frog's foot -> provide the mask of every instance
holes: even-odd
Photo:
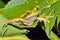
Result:
[[[43,21],[45,23],[43,24],[50,23],[49,19],[53,17],[52,15],[51,17],[50,13],[48,16],[44,14],[40,15],[38,18],[37,16],[37,20],[41,21],[39,22]]]

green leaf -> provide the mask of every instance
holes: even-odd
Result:
[[[56,34],[51,31],[50,34],[50,40],[59,40],[59,39]]]
[[[24,35],[19,35],[21,36],[17,36],[5,37],[1,38],[0,36],[0,40],[31,40],[29,39]]]
[[[10,8],[11,5],[8,7],[4,8],[0,10],[0,13],[8,19],[11,19],[20,17],[25,14],[25,12],[33,9],[36,5],[36,4],[33,0],[31,1],[29,0],[27,4],[27,2],[21,5],[22,4],[18,5],[17,6],[18,2],[15,6],[13,3],[12,5],[14,5],[14,8],[13,6]],[[19,0],[17,0],[17,1],[18,1]],[[16,1],[15,0],[15,2],[16,2]]]
[[[9,1],[7,5],[6,4],[5,8],[13,7],[24,4],[24,3],[28,1],[26,0],[13,0]]]
[[[28,33],[28,30],[24,29],[19,29],[12,26],[6,26],[9,28],[4,28],[3,32],[2,30],[3,34],[2,32],[3,37],[6,36],[10,37],[8,36],[14,36],[19,35],[17,36],[22,35]]]
[[[49,0],[47,1],[51,4],[53,4],[59,0]]]
[[[50,37],[50,33],[55,23],[56,17],[55,11],[53,7],[52,9],[53,4],[57,2],[57,0],[53,1],[51,0],[45,1],[47,0],[42,1],[44,0],[41,1],[43,2],[39,1],[42,3],[39,4],[41,9],[40,11],[42,11],[40,12],[48,16],[51,14],[52,17],[53,15],[53,17],[49,19],[50,23],[46,23],[45,28],[43,28],[45,31],[48,37],[48,38],[52,39]],[[47,4],[47,2],[48,2],[48,3]],[[44,4],[45,4],[45,5],[44,6]],[[41,5],[42,5],[42,6],[41,7]]]
[[[60,0],[58,1],[54,4],[53,3],[52,8],[54,8],[55,12],[55,16],[57,17],[57,28],[56,28],[59,33],[60,33],[60,24],[59,26],[60,18]],[[55,25],[54,27],[56,27]],[[58,7],[58,5],[59,5],[59,6]]]
[[[40,10],[42,10],[46,8],[48,8],[54,3],[59,0],[38,0],[38,3],[40,7]]]
[[[39,4],[41,13],[48,15],[50,14],[51,10],[54,10],[56,12],[52,13],[52,17],[53,15],[54,17],[48,20],[51,22],[46,24],[44,29],[47,35],[50,40],[59,40],[57,36],[52,32],[51,31],[54,26],[56,18],[56,16],[58,16],[60,14],[57,15],[56,10],[58,12],[59,11],[60,13],[59,9],[60,10],[58,5],[59,5],[60,5],[59,3],[60,3],[60,1],[58,4],[58,1],[59,0],[47,0],[49,1],[45,0],[39,0]],[[57,6],[57,7],[56,8],[56,6]]]
[[[49,19],[48,19],[48,21],[51,21],[49,23],[46,23],[46,25],[45,25],[45,29],[44,29],[46,32],[49,38],[49,34],[51,31],[54,25],[56,19],[56,17],[54,12],[54,9],[52,9],[51,7],[50,8],[46,8],[41,11],[41,13],[45,14],[45,15],[49,16],[49,15],[51,16],[54,16]],[[50,14],[51,14],[51,15]]]
[[[60,0],[58,1],[51,7],[54,8],[56,16],[58,17],[58,21],[60,21],[60,17],[59,19],[60,15],[60,7],[59,9],[60,5]],[[58,5],[59,5],[59,6],[58,7]]]
[[[0,14],[0,36],[2,36],[2,31],[3,29],[2,30],[4,23],[6,23],[7,19]]]

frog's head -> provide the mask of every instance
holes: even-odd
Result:
[[[37,19],[38,13],[38,8],[34,8],[32,11],[28,11],[27,14],[22,18],[26,21],[28,22],[26,23],[27,22],[22,22],[26,25],[32,25],[35,20]]]
[[[33,16],[38,15],[38,8],[36,7],[32,10],[30,10],[25,13],[22,18],[25,19],[23,18],[28,18]]]

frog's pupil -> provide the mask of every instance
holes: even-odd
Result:
[[[31,14],[33,12],[29,11],[22,17],[24,18]]]
[[[31,14],[33,12],[29,11],[28,10],[27,14]]]
[[[27,17],[29,15],[33,12],[30,11],[29,10],[26,14]]]

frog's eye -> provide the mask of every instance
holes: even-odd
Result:
[[[31,11],[27,11],[25,15],[22,17],[23,19],[28,16],[32,13]]]
[[[27,14],[31,14],[33,12],[29,11],[28,10]]]

